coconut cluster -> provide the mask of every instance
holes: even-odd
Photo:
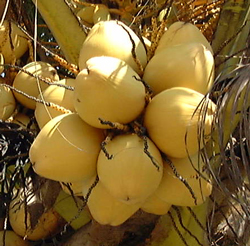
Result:
[[[204,95],[211,89],[214,77],[214,61],[211,47],[198,28],[191,24],[180,22],[174,23],[163,35],[153,57],[148,62],[146,44],[127,26],[120,21],[99,21],[94,25],[83,44],[79,56],[79,64],[80,72],[75,79],[60,80],[55,77],[56,73],[52,72],[52,80],[65,86],[50,85],[46,88],[39,87],[43,93],[35,92],[35,96],[45,102],[53,103],[66,109],[60,111],[55,107],[50,108],[48,104],[39,103],[29,107],[35,109],[35,114],[40,130],[30,149],[29,155],[34,171],[41,176],[64,183],[68,183],[75,194],[87,198],[87,205],[94,219],[101,224],[120,225],[140,209],[159,215],[167,213],[171,205],[186,206],[195,206],[203,203],[210,194],[212,187],[200,152],[210,137],[215,104]],[[18,86],[18,81],[14,82],[14,86]]]
[[[0,74],[4,72],[4,64],[14,64],[16,60],[23,56],[28,49],[28,39],[26,35],[15,23],[6,20],[5,19],[0,27]],[[4,78],[0,78],[0,120],[6,120],[14,113],[16,106],[16,101],[12,91],[8,88],[4,86],[5,82]]]

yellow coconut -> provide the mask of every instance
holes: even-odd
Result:
[[[147,138],[148,151],[152,157],[151,159],[145,152],[145,147],[143,139],[142,139],[135,134],[118,135],[110,142],[106,146],[106,150],[109,155],[113,155],[111,159],[106,156],[103,151],[100,152],[97,164],[97,172],[100,180],[105,187],[110,193],[114,197],[125,203],[132,204],[143,202],[148,197],[156,190],[161,180],[162,174],[162,159],[159,151],[151,140]]]
[[[97,176],[95,176],[97,175],[93,176],[90,178],[86,180],[82,181],[83,186],[82,187],[82,194],[84,197],[88,196],[89,192],[91,192],[91,188],[96,182]]]
[[[42,204],[38,196],[34,195],[26,195],[27,203],[26,209],[25,207],[24,193],[22,193],[11,201],[9,209],[9,221],[12,228],[17,234],[30,240],[38,240],[47,238],[53,235],[57,229],[59,225],[59,219],[60,217],[58,213],[54,210],[52,208],[42,213],[39,209],[41,209]],[[33,210],[37,208],[37,211]],[[39,214],[40,216],[36,215]]]
[[[79,60],[79,66],[80,70],[86,67],[86,62],[89,58],[97,56],[109,56],[118,58],[127,62],[137,73],[141,72],[139,68],[133,57],[132,52],[133,44],[134,42],[135,53],[138,60],[141,63],[142,67],[146,67],[147,59],[146,51],[143,44],[135,33],[126,25],[119,21],[112,20],[110,21],[103,21],[99,22],[93,26],[82,46],[80,53]],[[133,42],[130,42],[132,38]]]
[[[13,94],[11,90],[0,83],[0,120],[5,120],[9,118],[13,113],[16,107],[16,102]]]
[[[191,43],[195,42],[203,44],[212,54],[213,52],[212,48],[211,46],[206,38],[198,28],[194,25],[190,23],[180,22],[182,21],[178,21],[174,23],[165,31],[159,42],[158,46],[155,52],[156,54],[160,52],[166,48],[176,45],[181,44]]]
[[[186,87],[197,91],[204,94],[208,92],[211,88],[213,84],[214,78],[214,59],[212,54],[203,44],[199,43],[186,43],[178,45],[172,46],[164,49],[160,52],[155,54],[146,66],[143,77],[146,83],[150,85],[154,93],[157,94],[162,91],[174,87]]]
[[[44,90],[42,94],[37,97],[47,102],[53,103],[62,107],[66,109],[66,111],[61,110],[57,108],[49,107],[42,103],[36,103],[35,113],[35,117],[40,129],[50,120],[55,117],[64,113],[68,111],[68,110],[73,112],[74,111],[73,98],[73,90],[67,89],[64,87],[55,85],[50,86]],[[58,84],[59,85],[65,85],[74,88],[75,84],[75,79],[67,78],[68,79],[63,79],[57,82]]]
[[[49,86],[48,84],[22,71],[19,71],[15,78],[13,82],[13,86],[17,89],[29,95],[30,96],[37,98],[39,94]],[[56,69],[49,64],[44,62],[39,61],[37,62],[33,62],[26,64],[23,68],[23,69],[32,74],[37,76],[41,76],[43,79],[47,79],[50,82],[55,82],[59,80],[59,77],[57,73]],[[20,103],[26,107],[31,109],[35,109],[36,103],[35,101],[25,96],[20,94],[21,93],[14,92],[14,94],[16,98]]]
[[[64,183],[60,182],[62,188],[65,193],[72,195],[72,193],[71,193],[72,191],[74,195],[79,196],[86,196],[90,190],[92,186],[96,181],[96,175],[95,175],[91,177],[78,182]]]
[[[96,165],[97,159],[100,149],[100,143],[103,141],[104,137],[103,131],[92,127],[83,121],[81,119],[78,115],[74,113],[59,115],[47,123],[41,130],[32,144],[29,152],[29,156],[35,172],[41,176],[54,180],[68,183],[73,182],[79,182],[94,176],[96,173]]]
[[[0,246],[31,246],[31,243],[25,240],[24,240],[13,231],[11,230],[2,231],[4,230],[0,231]]]
[[[118,58],[101,56],[103,57],[96,57],[92,58],[87,61],[87,68],[82,70],[77,76],[74,94],[74,103],[76,111],[84,121],[93,126],[99,128],[112,128],[108,125],[102,124],[99,119],[126,124],[136,119],[140,115],[144,108],[145,102],[145,89],[143,83],[137,80],[139,77],[137,73],[127,64]]]
[[[215,105],[211,100],[207,99],[202,102],[205,96],[191,89],[181,87],[175,87],[164,91],[155,96],[146,108],[144,122],[146,128],[150,137],[161,151],[170,156],[178,158],[182,158],[188,155],[192,155],[198,151],[209,138],[211,131],[211,126],[215,109]],[[202,136],[204,132],[204,138]]]
[[[27,36],[15,23],[5,20],[0,28],[0,53],[2,53],[4,57],[5,63],[9,64],[16,60],[14,59],[19,59],[28,49],[28,38]]]
[[[96,179],[96,175],[94,176],[89,178],[82,181],[76,182],[66,183],[60,182],[62,188],[65,193],[72,195],[72,191],[75,196],[86,196],[90,190],[93,184],[95,183]]]
[[[147,49],[147,50],[150,49],[151,45],[151,41],[147,38],[146,37],[142,36],[142,38]]]
[[[87,6],[82,8],[77,12],[77,16],[83,21],[89,23],[87,24],[91,24],[95,23],[93,21],[93,16],[95,8],[94,6]]]
[[[61,187],[64,192],[70,195],[78,196],[82,196],[82,188],[83,184],[81,182],[77,182],[67,183],[60,182]]]
[[[107,7],[104,5],[96,5],[95,10],[94,8],[93,19],[94,24],[95,24],[101,21],[109,21],[111,18],[108,7]]]
[[[158,188],[155,193],[158,197],[168,203],[179,206],[193,206],[198,205],[203,203],[207,197],[211,194],[212,186],[209,180],[208,176],[204,170],[204,163],[201,157],[197,153],[192,156],[184,158],[169,158],[175,170],[179,176],[178,178],[175,174],[169,163],[164,163],[164,172],[162,180]],[[188,184],[189,185],[185,185],[184,182]]]
[[[137,210],[139,210],[141,204],[131,204],[129,205],[122,202],[116,199],[112,196],[110,194],[100,181],[99,181],[97,185],[93,188],[87,203],[91,214],[95,220],[99,223],[103,225],[106,225],[117,226],[121,224],[131,217]]]
[[[18,112],[14,117],[12,121],[10,122],[18,124],[22,128],[37,129],[37,126],[36,125],[29,116],[23,113]]]
[[[141,209],[146,212],[158,215],[163,215],[167,213],[171,207],[171,205],[172,204],[168,203],[157,196],[153,193],[150,197],[149,196],[143,204],[142,203]]]

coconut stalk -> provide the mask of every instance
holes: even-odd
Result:
[[[83,43],[86,37],[86,33],[85,33],[76,16],[72,11],[64,0],[32,0],[38,9],[43,18],[59,45],[65,57],[68,62],[77,65],[78,63],[78,59],[80,50]]]

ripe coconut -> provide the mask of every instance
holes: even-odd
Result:
[[[28,49],[28,38],[27,36],[15,23],[5,20],[0,28],[0,53],[2,53],[4,57],[5,63],[9,64],[16,60],[14,59],[19,59]]]
[[[37,102],[36,104],[35,113],[35,117],[40,129],[51,119],[68,111],[68,110],[73,112],[75,111],[73,103],[73,90],[66,89],[65,87],[59,86],[60,85],[64,85],[72,87],[76,86],[75,85],[75,79],[67,78],[68,79],[63,79],[57,82],[58,86],[56,85],[52,85],[47,88],[43,91],[41,95],[38,96],[38,98],[43,100],[47,102],[53,103],[62,107],[66,109],[66,111],[61,110],[57,108],[50,107],[45,104]]]
[[[99,181],[97,185],[93,188],[87,203],[91,214],[95,220],[99,223],[103,225],[106,225],[117,226],[123,223],[128,219],[138,210],[139,210],[141,204],[126,204],[116,199],[111,195],[110,194],[101,182]]]
[[[155,96],[146,108],[144,122],[146,128],[150,137],[161,151],[165,153],[166,155],[178,158],[182,158],[188,155],[192,155],[198,151],[209,138],[211,131],[211,126],[215,109],[215,105],[210,99],[205,99],[202,94],[190,89],[182,87],[175,87],[164,91]],[[204,132],[204,138],[202,136]]]
[[[76,113],[70,113],[68,114],[60,115],[49,121],[41,130],[32,144],[29,152],[29,156],[35,172],[41,176],[54,180],[67,183],[74,182],[79,182],[89,178],[96,174],[96,165],[97,159],[100,149],[100,143],[103,141],[104,137],[103,131],[92,127],[85,123]]]
[[[72,191],[74,195],[79,196],[86,196],[90,190],[92,186],[96,181],[96,175],[95,175],[91,177],[82,181],[77,182],[65,183],[60,183],[63,190],[68,194],[72,195],[72,193],[71,193]]]
[[[14,117],[12,121],[11,122],[19,125],[20,127],[25,129],[26,128],[37,130],[37,126],[36,125],[29,116],[23,113],[18,112]]]
[[[137,73],[127,64],[118,58],[101,56],[103,57],[93,57],[87,61],[87,68],[82,70],[77,76],[76,81],[74,95],[74,102],[75,108],[80,117],[89,124],[98,128],[112,128],[108,125],[102,124],[99,119],[126,124],[136,119],[140,115],[144,108],[145,102],[145,89],[143,83],[137,80],[139,77]]]
[[[22,71],[19,71],[15,78],[13,82],[13,86],[17,89],[29,95],[30,96],[37,98],[39,94],[49,86],[48,84]],[[57,73],[56,69],[49,64],[44,62],[39,61],[37,62],[32,62],[27,64],[22,68],[31,74],[42,77],[43,79],[47,79],[50,82],[55,82],[59,80],[59,77]],[[20,94],[21,93],[14,92],[14,94],[16,98],[20,103],[26,107],[31,109],[35,109],[36,104],[35,100],[30,99],[25,96]]]
[[[127,26],[123,23],[114,19],[109,21],[103,21],[99,22],[93,26],[82,46],[79,57],[79,66],[80,70],[86,68],[86,62],[89,58],[97,56],[109,56],[118,58],[127,62],[138,74],[141,71],[134,59],[132,53],[133,44],[134,42],[135,53],[138,60],[144,69],[147,62],[147,58],[146,51],[141,41],[135,33]],[[133,42],[130,42],[132,38]]]
[[[7,231],[2,230],[1,232],[0,230],[0,246],[31,246],[31,243],[25,240],[24,240],[13,231],[11,230],[5,230]]]
[[[100,152],[97,164],[97,171],[99,179],[111,195],[123,202],[128,204],[132,204],[144,202],[146,198],[150,196],[157,188],[162,178],[162,159],[159,151],[151,140],[147,138],[148,151],[151,155],[151,159],[145,152],[144,140],[139,137],[135,134],[118,135],[105,146],[108,154],[113,156],[112,158],[108,158],[103,151]]]
[[[93,16],[95,8],[94,6],[87,6],[82,8],[77,12],[77,16],[83,21],[89,23],[87,24],[91,24],[95,23],[93,21]]]
[[[9,88],[5,87],[0,81],[0,120],[5,120],[7,119],[13,114],[16,107],[16,102],[14,96],[12,92]]]
[[[178,45],[172,46],[164,49],[160,52],[155,54],[151,59],[147,65],[144,72],[143,79],[146,83],[150,85],[154,93],[157,94],[162,91],[174,87],[186,87],[197,91],[204,94],[208,92],[211,88],[213,84],[214,78],[214,59],[212,54],[203,44],[199,43],[186,43]]]
[[[168,203],[157,196],[153,193],[150,197],[149,196],[143,204],[142,203],[141,209],[146,212],[158,215],[162,215],[167,214],[167,213],[171,207],[171,205],[172,204]]]
[[[68,183],[60,182],[61,187],[64,192],[70,195],[78,196],[82,196],[82,189],[83,185],[82,182],[74,182]]]
[[[21,194],[11,201],[9,209],[9,221],[12,228],[17,234],[30,240],[38,240],[50,237],[54,233],[55,233],[60,223],[59,221],[60,217],[58,213],[52,208],[42,213],[43,209],[42,204],[38,196],[33,194],[34,195],[26,195],[26,208],[25,205],[25,196],[23,191]]]
[[[109,8],[104,5],[96,5],[94,11],[93,16],[93,20],[94,24],[95,24],[101,21],[109,21],[111,18],[109,11]]]
[[[213,51],[211,46],[206,38],[198,28],[194,25],[190,23],[180,22],[182,21],[178,21],[174,23],[165,31],[165,32],[161,38],[155,52],[156,54],[162,51],[166,48],[168,48],[175,45],[182,44],[192,43],[195,42],[203,44],[213,55]]]
[[[191,156],[184,158],[169,158],[176,172],[179,176],[177,177],[174,172],[169,163],[164,162],[164,172],[162,180],[158,188],[155,193],[156,196],[168,203],[179,206],[193,206],[202,204],[205,200],[212,192],[212,186],[209,180],[207,173],[203,170],[204,166],[204,163],[198,153]],[[186,185],[180,180],[184,180],[189,185]]]
[[[147,50],[149,50],[151,46],[151,41],[147,38],[143,36],[142,37],[143,41],[145,46]]]

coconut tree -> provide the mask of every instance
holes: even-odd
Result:
[[[88,52],[89,46],[82,52],[82,47],[90,35],[94,25],[103,21],[118,20],[123,30],[131,29],[146,50],[146,58],[148,63],[157,52],[158,44],[163,34],[174,22],[181,21],[191,23],[197,27],[212,47],[215,64],[215,78],[213,84],[196,106],[200,128],[197,130],[199,147],[197,158],[204,163],[202,170],[197,166],[194,175],[199,185],[204,181],[213,186],[212,193],[198,205],[195,191],[189,180],[179,170],[175,161],[161,151],[159,155],[167,166],[169,171],[193,199],[194,204],[182,206],[164,203],[163,213],[151,213],[147,206],[141,204],[133,210],[127,210],[128,203],[115,202],[116,208],[112,202],[113,196],[100,186],[104,182],[101,175],[87,179],[82,182],[56,181],[37,175],[33,156],[35,139],[40,132],[52,131],[49,126],[57,127],[58,124],[71,124],[56,120],[40,130],[34,117],[34,108],[28,108],[19,102],[13,107],[13,111],[0,122],[1,177],[0,182],[0,218],[3,222],[3,230],[25,231],[18,234],[33,245],[144,245],[148,246],[187,245],[247,245],[249,241],[249,186],[250,172],[249,168],[250,128],[249,116],[250,94],[248,49],[249,35],[249,1],[210,0],[198,1],[193,0],[187,1],[138,1],[52,0],[4,1],[0,2],[1,28],[7,23],[0,40],[0,49],[3,54],[5,44],[14,32],[11,21],[23,32],[17,36],[25,40],[26,46],[21,55],[17,56],[14,38],[10,39],[10,59],[1,63],[3,80],[0,86],[39,104],[67,114],[72,114],[72,110],[51,98],[47,101],[39,90],[40,97],[15,86],[16,73],[21,73],[65,91],[73,91],[82,86],[73,86],[62,80],[76,78],[79,73],[88,81],[88,74],[95,73],[90,61],[87,68],[79,63],[79,58]],[[143,121],[140,117],[130,123],[121,123],[98,119],[106,130],[100,141],[101,151],[106,167],[112,157],[112,146],[117,135],[134,133],[142,142],[130,143],[134,146],[142,144],[142,150],[152,165],[154,172],[160,166],[149,141],[150,131],[146,131]],[[126,31],[130,38],[129,54],[136,67],[133,83],[140,82],[145,88],[145,106],[154,100],[150,86],[142,79],[145,67],[136,49],[135,39],[130,32]],[[23,66],[29,63],[39,61],[47,63],[55,68],[60,80],[56,86],[56,79],[48,79],[48,75],[34,74]],[[99,223],[95,211],[103,211],[104,215],[117,210],[120,214],[115,215],[114,223]],[[208,141],[205,134],[206,114],[210,111],[209,100],[216,106],[210,128]],[[62,157],[67,148],[60,149],[59,142],[54,141],[49,149],[53,149],[51,157],[58,152]],[[115,223],[124,211],[132,214],[122,223]],[[17,118],[17,114],[25,114],[29,120],[25,122]],[[25,229],[15,229],[14,221],[18,221]],[[3,233],[3,245],[8,245],[6,240],[8,233]],[[42,220],[50,222],[41,226],[45,229],[37,229]],[[40,145],[46,150],[49,144],[43,140]],[[187,148],[188,131],[182,141]],[[45,159],[48,152],[39,154],[38,159]],[[72,147],[76,147],[74,140],[67,140]],[[17,212],[23,205],[21,220]],[[86,100],[86,93],[82,99],[73,99],[78,102]],[[79,125],[71,125],[80,131],[83,127]],[[105,58],[100,63],[100,67],[105,67]],[[187,154],[187,159],[192,163],[192,156]],[[140,150],[131,155],[135,159]],[[104,39],[97,42],[106,44]],[[71,118],[66,115],[59,118]],[[73,115],[80,121],[79,115]],[[134,188],[139,181],[132,184]],[[78,148],[79,153],[85,150]],[[40,237],[34,232],[39,231]],[[138,172],[143,173],[143,167]],[[182,40],[188,39],[183,35]]]

